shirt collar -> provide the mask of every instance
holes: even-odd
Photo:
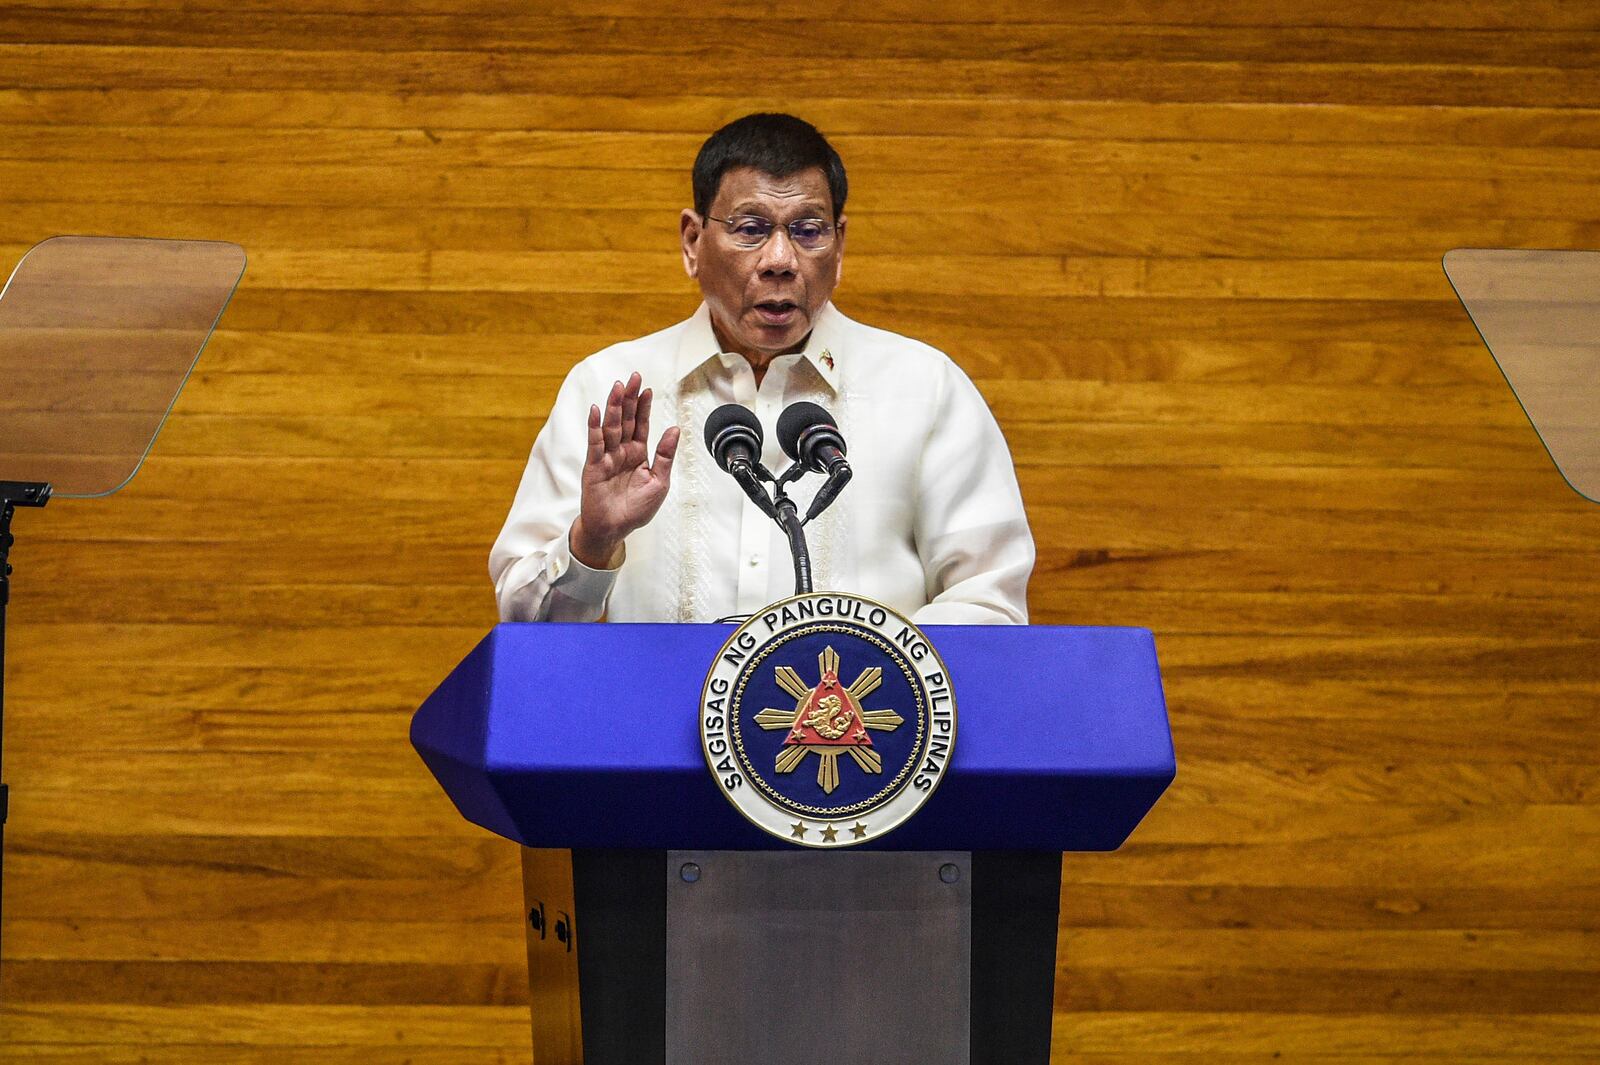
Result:
[[[806,360],[834,393],[839,391],[843,317],[829,301],[819,312],[804,346],[799,354]],[[706,362],[722,353],[712,325],[708,306],[703,302],[687,323],[681,335],[674,364],[675,379],[680,382]]]

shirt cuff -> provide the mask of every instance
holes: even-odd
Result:
[[[615,583],[626,554],[625,545],[619,554],[617,567],[609,569],[593,569],[577,559],[570,550],[569,534],[563,534],[547,558],[546,569],[551,591],[567,599],[593,607],[597,612],[602,611]]]

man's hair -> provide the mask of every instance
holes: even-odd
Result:
[[[694,163],[692,174],[694,209],[703,216],[708,214],[723,177],[729,170],[746,166],[780,179],[815,167],[822,170],[828,182],[835,221],[843,213],[848,188],[846,174],[840,156],[817,129],[809,123],[792,115],[777,113],[755,113],[735,120],[716,131],[703,144]]]

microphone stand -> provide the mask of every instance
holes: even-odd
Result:
[[[813,590],[813,584],[809,551],[803,531],[804,522],[799,516],[797,506],[786,494],[785,487],[807,471],[798,464],[794,464],[774,481],[773,500],[776,511],[774,518],[787,537],[793,561],[795,576],[795,594],[810,594]],[[767,479],[772,480],[771,474],[762,467],[760,471],[767,474]]]
[[[6,611],[10,590],[9,577],[13,571],[7,557],[15,539],[9,530],[15,507],[43,507],[50,499],[51,487],[48,483],[4,481],[0,479],[0,747],[3,747],[4,714],[5,633]],[[3,883],[4,826],[8,813],[8,787],[0,782],[0,883]]]
[[[775,521],[786,535],[794,566],[796,595],[811,593],[814,589],[810,555],[803,528],[812,515],[802,518],[794,501],[787,496],[786,487],[808,472],[808,468],[796,461],[780,476],[776,477],[760,462],[741,461],[728,469],[760,509]],[[760,482],[771,483],[773,487],[770,497],[760,487]],[[850,480],[847,468],[834,493]],[[832,501],[830,496],[823,504],[823,509]]]

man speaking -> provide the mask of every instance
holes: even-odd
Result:
[[[776,471],[784,462],[773,432],[784,409],[804,400],[828,409],[847,444],[853,478],[837,500],[806,527],[816,588],[866,595],[924,624],[1024,623],[1034,548],[1006,442],[977,389],[949,358],[925,344],[848,319],[829,300],[842,272],[847,182],[840,156],[812,125],[786,114],[753,114],[724,126],[704,142],[693,167],[694,207],[679,218],[684,269],[698,282],[705,302],[689,320],[588,356],[569,373],[533,449],[505,526],[491,552],[490,567],[503,620],[702,622],[755,611],[795,591],[786,535],[720,468],[699,440],[708,416],[729,402],[752,410],[766,430],[761,461]],[[803,515],[822,480],[812,475],[791,487]]]

